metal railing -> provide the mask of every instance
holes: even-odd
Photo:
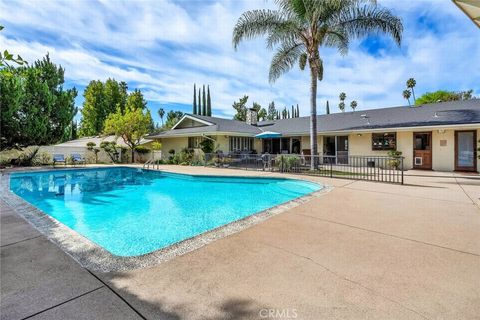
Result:
[[[281,154],[277,155],[263,154],[223,154],[205,154],[205,165],[215,167],[231,168],[300,174],[304,174],[336,178],[341,178],[403,184],[404,179],[403,170],[403,157],[373,156],[351,156],[347,155],[335,156],[318,156],[291,154]]]

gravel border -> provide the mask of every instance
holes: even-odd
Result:
[[[0,178],[0,196],[18,215],[22,217],[70,256],[82,266],[93,271],[107,272],[114,271],[123,271],[148,267],[158,264],[200,248],[212,242],[236,233],[268,219],[276,215],[309,201],[314,198],[332,190],[331,186],[324,185],[322,189],[249,216],[169,246],[144,255],[127,257],[116,256],[106,250],[75,231],[67,227],[52,217],[27,202],[17,195],[10,191],[10,173],[15,172],[27,173],[31,171],[52,171],[52,168],[24,168],[20,170],[5,170]],[[82,168],[69,168],[61,167],[60,170],[77,170]],[[300,177],[299,180],[311,181]],[[201,177],[203,175],[189,175]],[[87,167],[91,169],[96,167]]]

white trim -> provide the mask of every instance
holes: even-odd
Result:
[[[208,125],[214,125],[214,123],[209,122],[195,117],[187,114],[186,114],[169,130],[173,130],[186,118],[202,123]]]

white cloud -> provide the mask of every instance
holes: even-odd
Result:
[[[96,3],[89,1],[24,1],[16,3],[0,0],[0,12],[10,12],[1,19],[6,28],[0,35],[0,47],[19,53],[31,62],[50,52],[51,59],[65,67],[67,80],[83,86],[93,79],[105,79],[111,77],[128,82],[133,87],[142,88],[148,100],[163,103],[192,103],[193,83],[211,85],[214,112],[227,115],[232,113],[231,103],[246,93],[250,98],[250,103],[255,101],[265,106],[274,99],[278,107],[299,103],[302,115],[309,114],[309,73],[294,69],[272,85],[268,83],[268,67],[273,53],[266,50],[262,40],[245,42],[236,53],[231,46],[231,33],[236,20],[243,11],[273,5],[270,1],[218,1],[199,4],[195,1],[174,3],[170,1],[103,1]],[[404,88],[406,79],[412,76],[417,80],[417,93],[439,89],[462,90],[472,88],[479,94],[480,68],[476,61],[480,55],[480,45],[476,28],[453,4],[434,1],[380,1],[385,6],[391,7],[403,18],[405,29],[402,51],[392,55],[382,54],[374,57],[361,50],[357,43],[353,43],[349,55],[343,58],[331,50],[322,50],[325,67],[325,78],[318,86],[318,112],[323,113],[325,100],[330,100],[331,109],[338,103],[338,93],[347,92],[347,100],[358,100],[360,109],[405,104],[401,94]],[[419,18],[425,16],[429,21],[419,23]],[[17,10],[9,10],[13,6]]]

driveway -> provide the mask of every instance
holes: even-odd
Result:
[[[366,319],[479,319],[480,310],[480,176],[411,171],[405,178],[405,186],[325,178],[307,178],[334,186],[334,190],[250,228],[212,243],[202,248],[150,268],[124,272],[98,273],[84,269],[15,214],[14,210],[2,202],[2,228],[1,269],[2,319],[96,319],[105,318],[128,319]],[[231,175],[273,175],[242,170],[171,166],[163,166],[163,170],[178,172]]]

